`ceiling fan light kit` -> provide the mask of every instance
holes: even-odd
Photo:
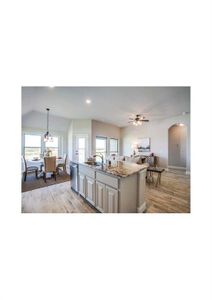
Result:
[[[136,114],[135,117],[130,117],[128,123],[132,123],[134,126],[138,126],[143,124],[143,122],[149,122],[149,120],[148,120],[143,116],[139,115],[141,114]]]

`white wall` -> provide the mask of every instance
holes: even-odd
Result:
[[[41,113],[36,111],[32,111],[28,113],[23,115],[22,118],[22,127],[29,128],[37,128],[44,129],[46,132],[47,121],[47,117],[46,113]],[[59,131],[67,132],[69,127],[70,121],[70,119],[65,118],[51,115],[51,111],[50,110],[49,120],[49,124],[50,132],[53,131]]]
[[[136,143],[139,138],[150,137],[151,146],[151,150],[155,155],[159,157],[159,165],[168,168],[168,129],[173,125],[177,123],[184,123],[187,127],[187,137],[186,141],[187,145],[186,144],[187,151],[186,158],[186,167],[187,171],[190,171],[190,115],[181,115],[178,116],[158,121],[153,121],[145,123],[141,126],[130,126],[121,128],[121,136],[122,138],[121,143],[122,151],[123,155],[131,155],[132,153],[131,144]]]
[[[100,136],[110,138],[114,138],[119,140],[120,142],[121,136],[121,131],[120,127],[110,124],[94,120],[92,120],[92,153],[95,154],[96,152],[96,136]],[[120,150],[120,146],[119,144],[119,148]]]

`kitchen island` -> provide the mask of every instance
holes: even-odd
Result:
[[[146,208],[145,195],[145,188],[146,172],[148,164],[139,165],[134,163],[118,162],[116,166],[98,166],[85,163],[78,163],[77,173],[76,173],[78,185],[77,186],[77,192],[87,201],[99,211],[103,213],[129,213],[144,212]]]

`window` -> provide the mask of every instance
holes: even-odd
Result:
[[[26,134],[25,137],[24,154],[26,159],[32,159],[36,157],[40,158],[41,150],[41,136],[39,135],[34,135]]]
[[[35,132],[37,133],[31,132],[28,132],[24,133],[24,138],[23,153],[25,156],[25,158],[29,160],[35,158],[42,158],[46,151],[50,150],[51,151],[50,155],[58,157],[62,151],[63,143],[62,145],[63,140],[61,136],[53,136],[53,141],[51,142],[44,142],[43,133],[44,132]]]
[[[58,145],[59,145],[58,141],[58,137],[53,137],[52,136],[53,140],[52,142],[45,142],[45,151],[50,150],[51,152],[51,156],[55,156],[58,157]]]
[[[106,159],[107,149],[107,138],[103,137],[96,137],[96,154],[102,154],[105,162]],[[101,158],[97,157],[96,156],[96,161],[100,162],[101,160]]]
[[[110,141],[110,155],[116,154],[115,155],[119,154],[118,153],[118,139],[111,138]]]

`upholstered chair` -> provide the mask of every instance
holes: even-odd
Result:
[[[56,157],[54,156],[50,157],[44,157],[44,163],[43,178],[46,183],[46,177],[47,173],[53,173],[53,175],[55,179],[56,182]]]

